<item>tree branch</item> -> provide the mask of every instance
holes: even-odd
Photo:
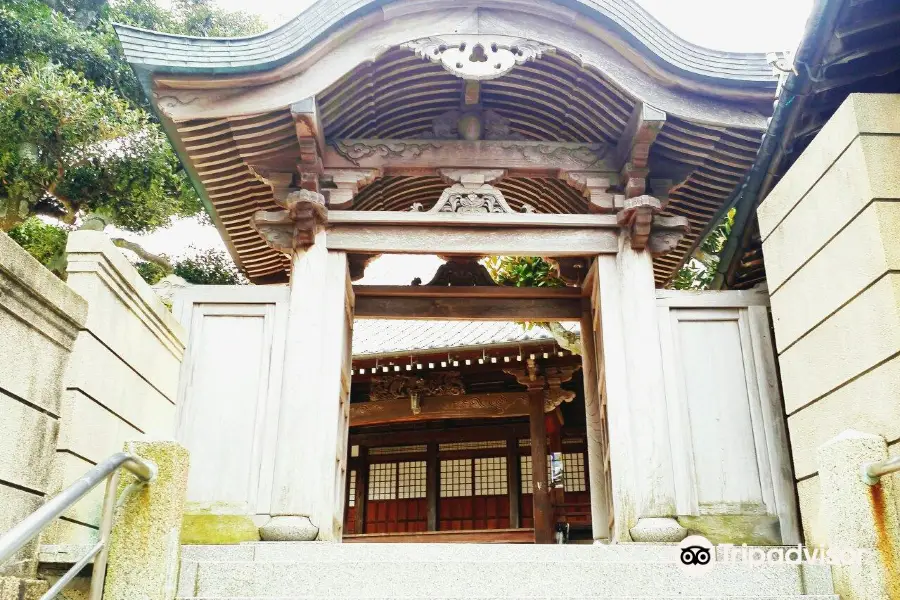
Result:
[[[121,238],[113,238],[112,241],[117,247],[127,249],[133,252],[142,260],[156,264],[165,269],[170,275],[173,271],[173,266],[165,256],[150,253],[138,244]]]
[[[579,335],[574,332],[570,331],[565,328],[558,322],[547,322],[538,324],[551,334],[559,346],[572,353],[578,355],[582,355],[581,339]]]

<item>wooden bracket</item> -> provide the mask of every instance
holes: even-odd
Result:
[[[666,121],[666,113],[649,105],[639,101],[635,106],[625,130],[617,146],[615,160],[621,171],[621,179],[626,199],[644,195],[647,191],[647,178],[649,174],[649,156],[651,147]]]
[[[323,161],[322,157],[325,149],[324,128],[321,123],[318,109],[315,97],[310,97],[291,105],[290,109],[295,125],[296,133],[300,151],[300,160],[297,165],[297,171],[300,177],[300,188],[319,193],[319,178],[324,172]]]
[[[305,250],[314,244],[316,235],[326,227],[328,213],[323,195],[304,189],[290,193],[283,201],[276,202],[285,209],[273,211],[258,211],[251,216],[250,223],[251,227],[258,232],[270,247],[281,252],[290,253],[297,250]]]
[[[618,182],[618,176],[614,173],[595,171],[565,171],[560,175],[570,186],[580,191],[588,201],[588,211],[592,213],[610,213],[615,211],[615,195],[612,189]]]
[[[361,188],[371,183],[383,174],[380,169],[325,169],[322,179],[335,187],[321,189],[327,200],[328,208],[333,209],[348,209],[352,208],[353,199]]]
[[[643,250],[646,246],[651,230],[654,215],[662,209],[659,199],[646,195],[624,199],[624,207],[617,215],[617,221],[620,227],[628,231],[630,236],[631,246],[634,250]]]

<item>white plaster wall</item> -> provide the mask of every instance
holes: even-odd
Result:
[[[40,506],[50,489],[49,472],[58,433],[64,371],[79,328],[84,323],[87,312],[86,302],[9,238],[0,231],[0,533],[6,531]],[[33,576],[35,546],[33,543],[0,570],[0,574]]]
[[[54,492],[65,488],[95,464],[121,449],[125,441],[143,438],[172,439],[174,435],[178,378],[187,335],[168,309],[103,232],[77,231],[70,234],[67,249],[69,286],[89,302],[86,323],[79,332],[65,377],[65,387],[61,402],[59,437],[52,466],[51,483]],[[98,487],[53,525],[42,538],[41,560],[50,559],[56,551],[72,551],[66,546],[93,544],[96,540],[103,489]]]
[[[900,216],[897,202],[900,192],[900,95],[854,95],[849,97],[758,209],[782,381],[804,534],[808,545],[828,545],[827,533],[820,505],[821,488],[816,457],[817,448],[843,431],[852,429],[884,436],[896,454],[900,440]]]

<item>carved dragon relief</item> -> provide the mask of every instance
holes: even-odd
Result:
[[[368,158],[375,157],[401,159],[416,159],[426,151],[440,149],[442,145],[428,142],[387,142],[372,144],[361,142],[347,142],[339,140],[332,144],[336,152],[341,156],[355,165],[360,166],[360,161]]]
[[[412,375],[399,375],[388,377],[372,377],[369,398],[370,403],[405,398],[410,398],[412,413],[418,415],[421,411],[421,398],[429,396],[456,396],[465,394],[465,389],[459,372],[449,371],[451,372],[430,373],[423,377]]]
[[[441,63],[444,68],[458,77],[471,81],[489,80],[503,76],[516,66],[541,57],[543,53],[553,51],[553,47],[527,40],[500,36],[470,35],[449,35],[441,37],[432,37],[416,40],[403,44],[403,47],[411,49],[419,56],[430,61]]]

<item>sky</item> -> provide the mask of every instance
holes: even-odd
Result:
[[[677,35],[694,44],[723,51],[750,52],[793,51],[800,41],[813,0],[637,0],[646,10]],[[142,244],[149,251],[176,257],[192,254],[192,249],[221,248],[225,247],[214,227],[202,227],[192,220],[180,220],[170,227],[144,236],[114,232]],[[407,284],[417,275],[427,282],[441,261],[434,257],[391,256],[381,258],[370,265],[363,283],[392,284]],[[242,10],[259,14],[273,27],[295,16],[311,4],[311,0],[255,0],[251,5],[245,0],[218,0],[218,5],[230,10]]]

